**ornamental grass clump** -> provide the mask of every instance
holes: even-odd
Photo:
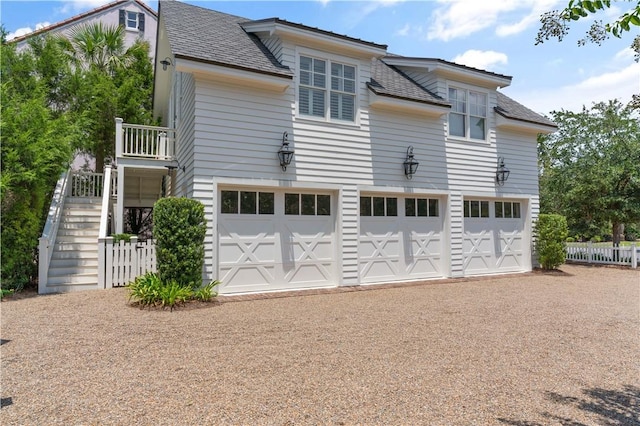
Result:
[[[134,305],[150,308],[156,307],[164,309],[168,308],[172,310],[191,301],[205,302],[209,302],[218,295],[213,289],[219,284],[219,281],[214,281],[197,289],[194,286],[186,285],[174,280],[166,282],[160,279],[159,274],[152,272],[148,272],[126,285],[129,292],[129,302]]]

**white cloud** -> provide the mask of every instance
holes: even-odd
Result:
[[[512,96],[529,108],[542,113],[547,114],[552,111],[561,109],[578,112],[584,106],[591,107],[592,103],[617,99],[626,104],[631,100],[631,96],[640,92],[640,63],[634,63],[616,71],[608,72],[587,78],[575,84],[562,87],[530,92],[523,92]]]
[[[511,0],[489,1],[449,0],[438,0],[441,5],[432,13],[432,21],[428,33],[428,40],[438,39],[445,41],[470,35],[478,31],[488,28],[495,27],[497,36],[506,36],[519,33],[538,22],[539,16],[544,12],[553,9],[558,0]],[[517,15],[519,19],[511,23],[502,23],[498,21],[513,19],[513,15]]]
[[[405,26],[399,30],[398,29],[395,33],[395,35],[402,36],[408,36],[411,29],[411,25],[407,23],[407,24],[403,25]]]
[[[331,0],[315,0],[321,3],[323,7],[327,5],[330,1]]]
[[[494,51],[468,50],[462,54],[455,57],[452,61],[459,64],[484,70],[494,70],[496,65],[506,65],[508,62],[508,58],[506,54]]]
[[[48,26],[52,24],[49,22],[41,22],[43,23],[38,23],[35,25],[35,29],[34,29],[30,27],[25,27],[19,28],[15,31],[7,34],[7,40],[8,40],[28,34],[34,31]]]
[[[364,17],[382,7],[388,7],[402,2],[405,0],[372,0],[367,2],[362,10],[363,17]]]
[[[101,6],[110,2],[109,0],[65,0],[62,2],[62,6],[59,12],[65,14],[72,13],[76,13],[96,8]]]

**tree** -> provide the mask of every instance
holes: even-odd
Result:
[[[552,118],[558,125],[558,131],[553,134],[540,136],[538,140],[540,179],[541,213],[557,213],[566,216],[572,234],[584,234],[610,225],[614,244],[619,243],[621,225],[640,221],[640,124],[630,107],[624,107],[619,100],[594,104],[590,110],[585,107],[578,113],[568,111],[552,112]]]
[[[65,62],[59,61],[61,53],[54,43],[48,41],[41,44],[40,57],[36,58],[30,50],[20,53],[15,52],[15,46],[2,44],[0,48],[2,84],[0,88],[2,119],[0,123],[0,133],[2,137],[0,188],[1,208],[0,215],[1,237],[1,276],[2,288],[21,288],[33,280],[37,274],[36,255],[37,242],[46,216],[46,209],[58,176],[68,165],[71,158],[72,147],[81,139],[81,132],[69,113],[51,110],[55,89],[50,86],[52,76],[65,74]]]
[[[153,81],[153,67],[149,58],[149,44],[141,39],[127,49],[124,42],[125,32],[122,26],[104,26],[99,22],[78,27],[72,31],[69,37],[59,36],[58,42],[65,52],[73,66],[73,79],[75,87],[68,101],[71,111],[78,115],[84,114],[87,120],[85,144],[80,148],[96,157],[96,171],[102,170],[106,159],[115,156],[114,140],[115,136],[114,118],[118,116],[129,122],[148,125],[152,120],[151,97]]]
[[[560,11],[556,10],[544,13],[540,19],[542,25],[538,32],[536,39],[536,45],[553,38],[562,41],[569,31],[571,22],[586,18],[593,14],[605,12],[611,8],[611,0],[570,0],[566,8]],[[634,1],[628,0],[632,7],[612,22],[605,23],[601,20],[595,20],[584,38],[578,41],[579,46],[591,42],[600,45],[611,35],[620,38],[623,33],[630,31],[633,26],[640,26],[640,1]],[[632,44],[632,48],[636,53],[636,61],[640,60],[640,36],[636,36]],[[616,2],[617,6],[623,2]]]

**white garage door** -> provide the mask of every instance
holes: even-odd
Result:
[[[518,272],[528,270],[528,256],[524,256],[529,250],[524,240],[524,224],[523,203],[517,201],[464,199],[463,267],[465,275],[471,275],[507,272]]]
[[[219,276],[221,281],[220,292],[224,294],[319,287],[336,285],[335,262],[335,219],[333,198],[330,193],[307,193],[248,189],[219,191],[218,232],[218,260]]]
[[[441,208],[443,204],[439,198],[371,195],[364,194],[360,199],[360,232],[358,252],[360,282],[368,283],[423,279],[443,276],[443,224]]]

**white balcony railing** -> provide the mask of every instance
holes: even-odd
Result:
[[[122,119],[116,117],[116,157],[135,157],[149,159],[166,160],[170,161],[174,159],[175,153],[175,144],[176,134],[175,129],[163,127],[128,124],[123,123]]]

